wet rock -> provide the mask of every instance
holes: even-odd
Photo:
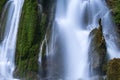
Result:
[[[7,0],[1,0],[0,3],[0,16],[2,11],[4,4],[5,6],[6,1]]]
[[[4,6],[6,2],[6,0],[1,0],[0,2],[0,42],[1,42],[3,38],[4,28],[2,25],[4,23],[1,23],[2,21],[2,13]]]
[[[106,77],[97,75],[92,77],[91,76],[90,80],[105,80],[105,78]]]
[[[106,74],[106,56],[107,58],[106,53],[106,45],[104,37],[102,31],[101,18],[99,21],[99,28],[98,29],[96,28],[92,30],[89,36],[91,40],[90,39],[89,53],[90,68],[90,70],[91,76],[98,75],[98,76],[102,76]]]
[[[107,80],[120,80],[120,58],[114,58],[114,59],[109,61],[107,71]]]
[[[51,2],[53,0],[47,0],[47,1],[51,1],[49,2],[51,3],[47,2],[46,7],[45,4],[43,5],[44,1],[45,1],[46,4],[46,0],[31,0],[25,0],[23,8],[21,17],[20,22],[18,33],[17,40],[16,56],[15,59],[16,57],[15,63],[16,61],[16,69],[14,73],[14,75],[18,78],[20,78],[24,80],[40,80],[38,79],[39,71],[38,73],[39,69],[38,59],[39,55],[39,48],[42,41],[43,40],[46,33],[47,28],[52,26],[52,21],[54,20],[55,4],[54,2]],[[43,74],[43,75],[46,74],[46,58],[47,57],[43,55],[42,56],[42,66],[39,67],[42,68],[44,67],[43,71],[45,71]],[[48,6],[48,4],[50,4],[52,4]]]

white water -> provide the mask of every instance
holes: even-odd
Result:
[[[103,23],[104,26],[107,26],[107,29],[105,29],[104,33],[107,45],[107,49],[108,53],[110,59],[116,58],[120,58],[120,50],[118,46],[116,45],[118,44],[117,41],[119,40],[117,36],[118,33],[116,32],[114,23],[112,21],[111,16],[109,11],[104,17],[106,19]]]
[[[88,59],[88,53],[89,39],[88,39],[90,31],[91,30],[96,27],[98,27],[98,19],[101,18],[104,20],[108,21],[108,17],[110,16],[105,17],[105,16],[109,11],[109,9],[107,8],[105,3],[104,0],[67,0],[65,5],[61,4],[62,3],[66,2],[64,1],[58,0],[57,7],[57,9],[55,21],[58,25],[59,33],[62,33],[63,39],[63,43],[65,47],[64,51],[67,52],[64,54],[65,62],[64,61],[65,69],[65,80],[76,80],[80,79],[85,80],[90,80],[89,76],[89,72],[88,68],[89,64]],[[108,24],[104,29],[106,30],[109,28],[105,28],[110,26]],[[62,6],[64,7],[61,7]],[[67,10],[64,10],[65,9]],[[103,26],[104,28],[104,25]]]
[[[15,68],[14,60],[15,54],[16,40],[18,28],[20,16],[24,0],[8,0],[4,8],[3,14],[2,17],[3,20],[1,21],[0,26],[4,26],[5,28],[4,36],[3,40],[0,44],[0,80],[13,80],[13,72]],[[1,25],[4,23],[6,25]]]
[[[115,44],[114,39],[116,36],[114,25],[112,22],[111,18],[110,11],[107,7],[105,0],[57,0],[57,4],[56,13],[54,24],[52,30],[51,40],[47,47],[48,47],[47,53],[46,53],[48,57],[48,71],[47,76],[48,80],[91,80],[89,76],[89,74],[90,74],[88,69],[89,65],[88,56],[89,38],[90,31],[95,28],[98,27],[98,21],[101,17],[102,21],[103,29],[103,33],[105,37],[107,45],[107,48],[108,54],[110,57],[111,58],[115,57],[119,57],[119,53]]]

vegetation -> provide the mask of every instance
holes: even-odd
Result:
[[[1,13],[1,12],[6,1],[7,0],[0,0],[0,15]]]
[[[38,68],[39,70],[38,65],[38,58],[40,43],[43,38],[44,38],[45,30],[46,17],[45,13],[42,17],[42,19],[40,23],[40,18],[38,17],[40,17],[38,13],[38,8],[37,4],[38,6],[37,0],[25,0],[21,17],[21,19],[19,27],[18,35],[17,40],[16,57],[16,63],[17,67],[15,72],[15,76],[24,77],[22,78],[26,77],[26,79],[24,80],[34,80],[35,78],[36,77],[32,75],[36,75],[37,78]]]
[[[107,80],[120,80],[120,59],[114,58],[116,59],[114,59],[110,61],[109,62],[107,68],[108,66],[107,71]],[[118,41],[118,45],[120,42],[120,0],[107,0],[108,4],[110,8],[111,9],[112,9],[113,18],[117,26],[118,36],[119,36]]]
[[[120,59],[114,58],[116,59],[111,60],[108,65],[107,76],[107,80],[120,80]]]
[[[119,25],[120,25],[120,0],[107,0],[109,6],[112,10],[113,16],[114,19],[116,24]]]

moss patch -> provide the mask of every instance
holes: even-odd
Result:
[[[3,7],[5,4],[6,0],[0,0],[0,15],[1,13],[1,12],[3,8]]]
[[[17,40],[16,57],[16,64],[15,77],[18,77],[19,75],[20,79],[22,77],[26,79],[24,80],[32,80],[30,79],[34,80],[34,77],[34,76],[33,77],[33,78],[31,78],[33,74],[34,75],[37,75],[36,76],[37,78],[38,70],[38,58],[40,43],[42,40],[44,36],[46,29],[45,31],[46,16],[44,15],[43,14],[42,19],[40,22],[38,11],[37,0],[25,0],[22,13],[19,27]]]
[[[49,27],[52,26],[53,17],[50,16],[51,13],[53,14],[52,10],[51,12],[52,7],[52,5],[51,1],[54,1],[52,0],[46,0],[49,2],[47,2],[43,0],[42,1],[39,5],[38,7],[38,0],[25,0],[23,8],[21,17],[20,22],[18,33],[17,41],[16,56],[16,67],[15,74],[14,72],[15,77],[21,78],[23,80],[38,80],[38,74],[39,68],[38,61],[39,49],[40,45],[42,42],[45,36],[46,31],[48,27],[47,27],[49,24]],[[44,53],[43,56],[45,55]],[[41,6],[43,7],[40,7]]]
[[[107,72],[107,80],[120,80],[120,59],[114,58],[116,59],[114,59],[110,61],[109,62]]]
[[[113,14],[113,18],[114,18],[116,24],[120,24],[120,0],[107,0],[107,2],[109,6],[112,10]]]

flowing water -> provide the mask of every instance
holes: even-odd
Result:
[[[24,0],[8,0],[4,8],[1,19],[0,26],[1,27],[3,28],[1,29],[5,31],[2,33],[2,37],[3,36],[1,40],[3,40],[0,43],[0,80],[13,80],[13,72],[15,68],[14,59],[15,55],[14,52],[15,54],[16,40],[17,34],[19,22],[21,11],[23,4]]]
[[[46,78],[48,80],[90,80],[89,74],[89,64],[88,57],[89,39],[89,35],[92,29],[99,27],[98,26],[98,21],[101,17],[102,21],[103,29],[103,33],[106,39],[108,55],[112,58],[116,57],[120,57],[119,52],[120,54],[120,52],[116,45],[115,41],[117,37],[116,34],[114,26],[115,26],[112,22],[110,14],[110,10],[107,7],[105,0],[57,0],[56,14],[55,17],[54,24],[52,28],[52,32],[51,36],[50,41],[47,39],[48,34],[46,35],[44,40],[43,41],[40,49],[41,53],[39,54],[42,54],[43,46],[46,46],[46,56],[44,53],[44,59],[42,55],[39,56],[39,62],[44,65],[42,68],[44,73],[42,73],[45,77],[42,79]],[[0,23],[0,51],[0,80],[13,80],[13,72],[15,68],[14,62],[16,42],[16,39],[21,11],[23,4],[24,0],[8,0],[4,8]],[[46,60],[43,62],[41,61]]]
[[[46,77],[43,77],[49,80],[90,80],[89,74],[89,68],[88,53],[89,41],[89,37],[90,31],[99,26],[98,24],[98,20],[101,18],[102,19],[103,31],[104,36],[106,40],[107,46],[108,55],[112,58],[116,56],[118,56],[116,49],[117,49],[115,44],[114,41],[113,41],[116,35],[114,26],[115,26],[112,21],[110,13],[111,12],[107,7],[105,0],[57,0],[57,5],[55,18],[53,27],[52,28],[52,32],[50,42],[46,45],[47,47],[46,53],[47,59],[47,66],[49,66],[45,69],[47,70]],[[39,59],[41,63],[41,58],[39,58]]]

